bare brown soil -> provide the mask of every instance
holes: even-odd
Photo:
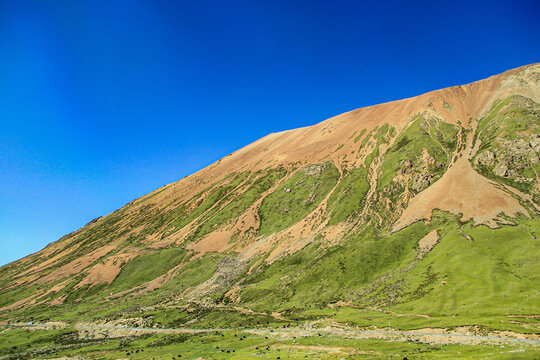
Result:
[[[410,200],[409,206],[402,214],[392,230],[396,231],[405,227],[418,220],[431,218],[431,214],[434,209],[444,210],[461,216],[462,221],[473,219],[476,224],[485,224],[491,227],[498,227],[497,222],[501,213],[514,217],[521,213],[529,217],[528,212],[522,207],[518,200],[499,188],[489,180],[475,172],[466,157],[460,157],[437,182]]]
[[[418,251],[417,258],[421,259],[422,258],[436,245],[439,240],[439,236],[437,230],[433,230],[420,240],[418,244]]]

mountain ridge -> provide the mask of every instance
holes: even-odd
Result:
[[[486,291],[485,307],[495,314],[529,312],[537,313],[535,285],[540,281],[529,273],[539,249],[535,238],[538,230],[540,127],[540,64],[530,64],[472,83],[433,91],[418,96],[357,109],[310,126],[269,134],[191,175],[149,193],[67,235],[38,252],[0,268],[0,319],[19,317],[71,318],[69,314],[84,314],[85,309],[113,303],[118,309],[89,315],[101,320],[125,317],[125,306],[167,309],[169,303],[197,304],[207,310],[211,303],[225,305],[231,303],[258,312],[285,312],[304,319],[309,311],[324,309],[337,302],[373,306],[401,312],[408,306],[417,313],[432,317],[439,312],[426,304],[446,294],[446,283],[453,283],[465,309],[471,309],[470,297]],[[519,276],[518,285],[527,290],[516,296],[511,287],[497,294],[481,285],[470,295],[462,295],[469,285],[456,283],[464,275],[443,262],[441,252],[466,269],[460,252],[471,245],[481,260],[504,278]],[[513,242],[524,241],[528,254],[515,249],[502,256],[484,237],[486,233],[512,234]],[[153,324],[163,323],[164,319],[152,311],[145,313]],[[495,324],[478,313],[476,321],[491,326]],[[506,326],[524,332],[529,325],[514,326],[505,321]],[[445,317],[459,309],[455,304],[444,311]],[[484,279],[500,288],[502,280]],[[335,287],[344,282],[348,287]]]

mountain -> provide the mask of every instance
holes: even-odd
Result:
[[[396,328],[476,326],[491,329],[539,334],[540,292],[540,224],[539,220],[540,182],[540,64],[532,64],[467,85],[450,87],[411,98],[354,110],[309,127],[273,133],[229,155],[198,172],[140,198],[47,246],[41,251],[0,268],[0,319],[6,321],[51,321],[135,324],[139,326],[190,327],[256,326],[271,323],[337,324],[384,327],[390,319]]]

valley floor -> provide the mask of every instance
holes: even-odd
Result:
[[[309,329],[281,327],[277,328],[234,329],[172,329],[124,327],[120,326],[79,324],[73,327],[51,323],[27,325],[20,324],[4,325],[0,332],[0,359],[193,359],[410,359],[540,359],[540,340],[513,333],[476,335],[459,329],[444,331],[440,329],[422,329],[414,331],[402,331],[387,329],[364,330],[331,328]]]

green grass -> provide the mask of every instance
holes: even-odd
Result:
[[[260,234],[265,235],[277,232],[295,223],[303,218],[316,208],[316,207],[336,184],[339,178],[339,172],[333,164],[329,163],[326,163],[307,167],[296,172],[271,194],[264,199],[259,210],[259,215],[261,220],[260,229]],[[316,171],[313,175],[308,172],[315,167],[322,167],[320,174]]]
[[[480,120],[474,140],[474,145],[478,137],[478,134],[481,134],[484,130],[498,114],[500,110],[508,104],[509,104],[513,97],[509,97],[501,101],[501,100],[495,101],[487,115]]]
[[[374,159],[379,156],[379,144],[377,143],[371,153],[368,155],[364,161],[364,165],[366,169],[369,169]]]
[[[261,267],[243,278],[239,302],[230,305],[250,308],[260,313],[248,315],[229,308],[181,307],[174,305],[186,289],[201,283],[211,277],[222,254],[207,254],[200,259],[187,262],[180,275],[162,287],[142,297],[119,299],[102,306],[105,289],[80,289],[81,292],[96,291],[83,303],[70,303],[54,307],[38,306],[19,312],[16,320],[64,320],[74,322],[84,319],[107,320],[118,318],[143,317],[155,325],[166,327],[187,326],[197,328],[276,328],[287,323],[322,320],[321,327],[329,320],[360,327],[391,327],[405,330],[432,327],[476,326],[482,331],[507,330],[525,333],[540,333],[539,319],[507,317],[511,315],[524,316],[538,314],[540,279],[536,270],[540,252],[538,219],[512,219],[516,224],[494,229],[460,222],[456,216],[436,210],[429,225],[419,221],[396,233],[384,234],[371,227],[356,228],[338,245],[330,247],[318,240],[292,255]],[[310,358],[341,358],[320,349],[289,347],[300,343],[306,346],[349,346],[372,352],[364,354],[350,354],[345,358],[382,358],[399,354],[412,358],[424,358],[429,355],[438,358],[535,358],[539,351],[524,345],[505,345],[504,349],[491,346],[431,346],[426,344],[372,340],[360,340],[329,336],[288,339],[250,335],[240,341],[233,331],[200,335],[155,335],[144,337],[106,340],[95,342],[77,338],[65,329],[48,333],[23,329],[15,329],[0,333],[0,356],[11,354],[18,358],[50,358],[50,349],[55,349],[55,356],[80,356],[91,359],[117,358],[130,352],[129,358],[161,357],[182,354],[184,358],[196,357],[251,358],[259,353],[262,358],[306,356]],[[179,249],[166,249],[160,257],[157,253],[140,255],[123,276],[129,287],[158,276],[174,265],[184,253]],[[434,228],[438,230],[441,240],[421,261],[415,257],[418,240]],[[279,321],[268,314],[279,310],[287,320]],[[262,353],[255,348],[274,344],[276,349]],[[342,301],[355,305],[334,308],[329,305]],[[150,305],[165,302],[169,305],[151,309]],[[29,348],[38,350],[37,355],[26,355]],[[230,353],[223,353],[217,346],[229,349]],[[144,353],[131,353],[136,349],[144,349]],[[73,297],[81,295],[75,291]]]
[[[396,233],[384,235],[373,228],[358,228],[346,235],[339,245],[328,247],[318,241],[291,255],[269,264],[264,263],[256,270],[240,277],[240,305],[263,313],[279,311],[295,321],[332,317],[352,325],[385,327],[390,320],[393,327],[408,329],[430,326],[439,327],[476,325],[493,330],[507,330],[540,333],[540,324],[533,319],[510,318],[505,315],[529,315],[538,313],[540,279],[536,270],[540,245],[536,239],[540,232],[538,219],[515,219],[516,225],[493,229],[459,222],[458,217],[435,210],[430,224],[418,222]],[[216,270],[221,254],[207,254],[201,258],[187,262],[179,275],[160,288],[141,297],[107,301],[107,306],[101,308],[105,295],[139,285],[164,273],[180,261],[184,253],[179,249],[164,249],[167,251],[141,255],[127,265],[109,288],[103,287],[83,288],[71,293],[71,301],[85,295],[85,303],[74,302],[52,307],[38,306],[18,312],[16,318],[26,322],[32,319],[78,321],[82,319],[110,319],[141,316],[163,326],[178,326],[196,319],[191,327],[220,326],[230,324],[238,327],[263,325],[271,319],[263,317],[246,319],[226,311],[217,312],[202,309],[189,314],[179,310],[164,308],[152,311],[140,309],[160,303],[177,301],[185,290],[209,279]],[[416,258],[417,243],[426,234],[436,228],[440,235],[440,242],[421,261]],[[345,308],[334,310],[326,307],[338,300],[366,306],[378,306],[382,311],[375,312],[364,307],[359,309]],[[209,295],[217,302],[231,302],[228,297]],[[430,318],[411,316],[405,314],[424,314]],[[398,317],[383,311],[391,311],[405,316]]]
[[[526,179],[526,181],[520,181],[515,177],[503,177],[495,175],[493,171],[496,166],[477,165],[477,170],[483,175],[498,182],[502,182],[534,196],[538,201],[538,193],[535,189],[536,173],[540,170],[540,166],[536,158],[530,159],[513,158],[507,159],[513,154],[509,144],[518,139],[529,141],[532,136],[540,134],[540,105],[530,99],[518,95],[514,95],[503,100],[495,102],[485,117],[481,118],[475,137],[475,143],[479,138],[481,142],[476,158],[480,156],[486,151],[494,152],[496,162],[506,158],[510,168],[513,172]]]
[[[192,260],[186,263],[185,267],[182,268],[181,276],[173,277],[164,287],[160,288],[160,292],[168,292],[168,291],[179,294],[188,288],[202,283],[207,280],[213,275],[217,268],[217,263],[222,256],[221,254],[207,254],[195,260]]]
[[[330,226],[346,220],[350,215],[361,207],[364,197],[369,189],[369,185],[367,181],[367,169],[364,167],[353,169],[344,176],[330,197],[328,203],[328,208],[331,212],[329,223]]]
[[[235,177],[230,182],[224,185],[220,185],[211,189],[205,191],[209,193],[200,204],[192,211],[188,211],[185,206],[179,206],[176,210],[172,212],[175,216],[167,227],[171,227],[175,230],[179,230],[210,209],[213,208],[213,213],[218,209],[213,206],[224,201],[231,192],[243,182],[249,176],[249,172],[242,172],[244,173],[236,174]],[[198,200],[196,199],[204,194],[199,194],[193,200]]]
[[[378,184],[379,188],[383,188],[389,185],[401,167],[404,160],[412,160],[417,165],[421,158],[424,147],[432,157],[438,162],[446,165],[449,161],[447,156],[445,150],[450,152],[454,150],[457,139],[457,127],[440,121],[436,125],[434,121],[429,122],[419,115],[412,120],[412,124],[398,137],[392,147],[384,154],[381,169],[382,169]],[[444,172],[445,167],[438,169],[434,168],[430,170],[435,174]],[[449,146],[443,149],[432,136],[438,137],[443,145]],[[432,128],[434,133],[430,135]]]
[[[355,137],[354,142],[355,143],[357,143],[362,137],[365,133],[366,131],[365,127],[364,129],[362,129],[358,136]]]
[[[359,150],[360,150],[365,147],[365,146],[371,138],[372,140],[373,135],[376,134],[379,127],[378,125],[377,125],[366,135],[362,141],[361,146],[360,144]]]
[[[23,328],[0,328],[0,352],[0,356],[9,356],[10,354],[15,357],[17,353],[29,351],[36,347],[43,347],[50,346],[55,344],[55,338],[62,334],[63,330],[39,331],[34,331]]]
[[[477,132],[477,136],[482,142],[480,148],[481,150],[490,148],[493,144],[493,140],[500,136],[505,139],[510,140],[514,140],[524,132],[531,132],[539,135],[540,125],[538,118],[540,115],[540,110],[539,105],[532,100],[518,95],[514,95],[494,104],[486,116],[480,120]]]
[[[124,266],[114,281],[110,284],[109,289],[112,291],[119,291],[132,288],[145,283],[158,277],[164,274],[175,266],[181,263],[182,259],[186,256],[186,251],[179,248],[163,249],[147,254],[140,255],[133,259]]]
[[[389,127],[390,126],[386,123],[379,128],[378,129],[375,134],[375,139],[379,142],[387,142],[385,139],[385,137],[388,133]]]
[[[451,153],[456,150],[457,142],[458,138],[459,128],[451,124],[441,120],[436,120],[434,119],[430,121],[431,128],[430,129],[432,137],[436,138],[439,143],[449,152]]]
[[[540,231],[538,219],[515,218],[516,226],[507,225],[495,230],[460,222],[456,216],[435,210],[430,224],[418,222],[394,234],[384,234],[371,227],[359,227],[347,234],[339,245],[330,247],[318,241],[289,256],[261,266],[250,274],[242,276],[238,285],[242,286],[239,305],[265,313],[280,311],[294,321],[323,319],[327,317],[353,325],[385,327],[390,320],[393,327],[408,329],[430,326],[439,327],[475,325],[488,329],[540,333],[538,320],[523,318],[510,318],[506,316],[538,314],[540,279],[536,270],[540,245],[537,240]],[[141,255],[127,265],[109,288],[100,286],[72,291],[68,303],[53,307],[40,305],[9,315],[21,321],[36,320],[63,320],[74,322],[83,319],[105,320],[142,316],[159,325],[178,326],[195,319],[191,327],[222,326],[263,326],[271,320],[264,315],[246,319],[229,310],[217,311],[200,309],[193,313],[161,307],[152,311],[141,309],[161,303],[178,301],[185,290],[201,283],[211,277],[222,254],[207,254],[200,259],[187,262],[181,273],[162,287],[141,297],[104,301],[105,295],[141,284],[162,274],[179,262],[185,254],[182,249],[164,249],[164,251]],[[419,240],[432,229],[437,229],[441,237],[439,243],[421,260],[416,259],[416,248]],[[327,306],[338,301],[347,301],[362,307],[358,309],[349,308],[331,309]],[[209,295],[213,302],[230,301],[228,297]],[[371,311],[365,306],[378,306],[382,311]],[[83,295],[86,300],[81,303],[74,302]],[[430,318],[419,317],[406,314],[424,314]],[[404,316],[396,317],[387,310]],[[81,279],[74,278],[72,285]]]
[[[478,325],[494,330],[508,329],[519,332],[540,332],[540,323],[536,320],[516,320],[505,315],[529,315],[538,313],[540,277],[534,269],[539,260],[540,244],[535,239],[540,230],[537,218],[533,220],[520,219],[517,226],[506,226],[493,230],[483,226],[474,227],[469,224],[461,224],[445,213],[436,212],[430,226],[416,225],[418,230],[425,229],[411,237],[409,245],[414,245],[424,232],[434,228],[438,229],[441,237],[435,248],[421,260],[415,259],[415,251],[402,252],[401,259],[387,272],[378,277],[372,278],[373,283],[360,291],[361,296],[355,299],[358,303],[376,305],[399,314],[419,314],[430,315],[429,319],[411,316],[399,317],[382,313],[366,315],[364,310],[350,310],[357,315],[349,314],[341,318],[356,326],[385,326],[385,321],[391,320],[394,327],[409,329],[430,326],[440,327]],[[471,242],[464,235],[471,236]]]
[[[13,287],[8,291],[5,292],[6,295],[9,294],[9,296],[4,296],[0,297],[0,307],[2,307],[13,303],[16,301],[24,299],[29,297],[35,294],[42,286],[36,284],[28,287]]]
[[[20,359],[31,358],[40,359],[64,357],[82,357],[86,359],[116,359],[120,358],[141,359],[194,359],[198,358],[247,360],[255,358],[268,359],[327,359],[332,360],[345,359],[386,359],[391,358],[406,359],[537,359],[540,354],[538,347],[522,344],[486,345],[461,345],[457,344],[441,345],[433,345],[411,341],[397,341],[374,339],[359,339],[344,335],[339,336],[324,332],[303,336],[286,332],[275,334],[267,332],[259,334],[231,330],[227,331],[217,331],[195,334],[158,334],[86,340],[77,338],[68,330],[59,330],[51,332],[35,330],[10,329],[0,334],[0,353]]]
[[[366,229],[345,241],[341,245],[326,249],[315,243],[298,252],[278,261],[264,268],[259,272],[247,277],[246,284],[252,284],[242,292],[242,300],[260,311],[275,309],[298,309],[316,307],[340,300],[346,301],[358,299],[358,292],[363,285],[378,274],[401,262],[406,254],[414,254],[414,243],[427,233],[427,229],[425,225],[418,223],[388,237],[379,237],[373,229]]]
[[[540,326],[523,319],[523,324],[516,323],[505,314],[524,315],[538,313],[540,278],[534,268],[539,261],[540,245],[535,239],[540,231],[537,219],[520,219],[517,226],[505,226],[493,230],[486,227],[460,223],[455,216],[435,211],[430,225],[418,222],[394,234],[382,235],[373,230],[365,229],[354,235],[349,235],[340,245],[326,249],[316,242],[298,252],[262,268],[245,279],[241,302],[259,311],[290,311],[301,319],[309,309],[325,308],[328,303],[343,301],[382,307],[403,314],[425,314],[432,318],[404,317],[392,321],[400,327],[481,325],[493,329],[510,329],[520,332],[540,332]],[[432,229],[438,229],[441,239],[434,249],[421,260],[416,259],[417,242]],[[371,325],[384,326],[388,316],[383,314],[381,322],[364,322],[365,315],[360,310],[355,325]],[[469,241],[464,235],[470,236],[473,240]]]
[[[534,239],[540,231],[538,220],[521,220],[518,226],[505,226],[499,229],[493,230],[483,226],[473,227],[469,225],[459,228],[448,229],[436,247],[425,258],[422,262],[409,273],[405,282],[404,291],[403,303],[395,308],[402,310],[413,309],[418,312],[442,316],[452,316],[465,317],[469,319],[482,318],[504,314],[513,314],[520,315],[537,313],[540,299],[537,289],[540,289],[540,277],[534,269],[538,264],[540,251],[540,243]],[[467,240],[462,234],[470,236],[472,241]],[[429,271],[433,277],[429,280]],[[423,295],[417,299],[419,292]]]
[[[254,178],[245,191],[241,192],[228,204],[221,209],[214,212],[212,216],[208,216],[200,221],[203,223],[197,231],[195,237],[200,237],[216,229],[223,224],[239,216],[250,206],[261,197],[261,195],[272,187],[275,183],[286,175],[286,170],[282,168],[275,169],[263,170],[254,175]]]

